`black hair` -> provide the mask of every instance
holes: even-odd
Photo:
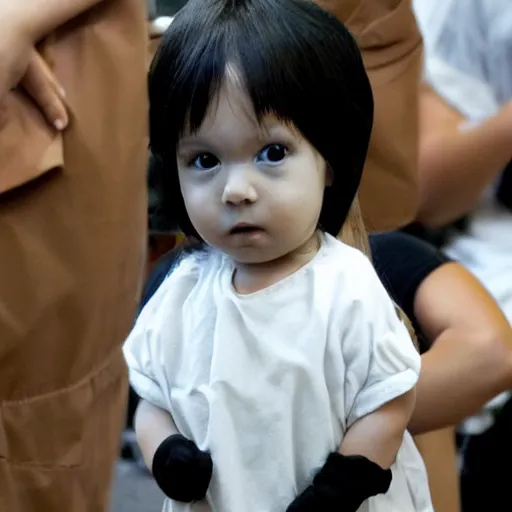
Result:
[[[150,107],[150,144],[152,152],[160,160],[162,172],[162,213],[177,223],[185,234],[200,238],[190,221],[179,186],[176,157],[176,145],[186,131],[194,132],[199,129],[225,78],[227,64],[232,64],[239,74],[253,105],[258,120],[270,113],[292,124],[320,153],[332,171],[334,181],[325,190],[319,223],[323,230],[335,236],[339,233],[359,186],[368,148],[373,121],[373,98],[370,85],[357,44],[345,26],[332,15],[308,0],[190,0],[178,13],[166,33],[151,66],[149,81]]]

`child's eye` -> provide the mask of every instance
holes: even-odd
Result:
[[[289,149],[285,146],[281,144],[272,144],[267,146],[258,154],[257,159],[264,162],[268,164],[279,164],[285,159],[289,152]]]
[[[217,157],[210,153],[203,153],[198,155],[191,161],[190,165],[195,167],[201,170],[211,170],[219,165],[219,161]]]

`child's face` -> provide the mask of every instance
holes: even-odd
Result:
[[[178,145],[177,158],[181,189],[189,216],[195,228],[207,243],[218,248],[240,263],[266,263],[290,254],[309,243],[315,234],[326,184],[326,164],[318,152],[296,131],[273,116],[266,117],[261,124],[257,123],[250,101],[245,92],[237,83],[236,77],[226,81],[199,131],[182,139]]]

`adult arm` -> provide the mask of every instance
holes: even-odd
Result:
[[[420,94],[420,140],[419,173],[420,205],[417,220],[428,227],[442,226],[467,214],[474,208],[485,187],[490,184],[512,158],[512,103],[508,103],[494,116],[474,127],[463,127],[465,120],[462,114],[449,105],[427,85],[423,85]]]
[[[424,351],[422,358],[422,368],[416,388],[416,404],[408,429],[416,434],[451,426],[479,410],[486,402],[502,392],[512,387],[512,331],[509,323],[494,300],[476,278],[459,264],[451,262],[429,244],[403,233],[388,233],[370,236],[372,254],[378,274],[395,302],[406,312],[420,332],[421,345]]]
[[[495,301],[475,278],[458,263],[446,263],[428,275],[419,287],[415,296],[414,307],[416,318],[427,338],[433,341],[432,348],[422,356],[422,369],[416,391],[416,405],[409,426],[410,431],[416,434],[438,429],[455,424],[477,411],[488,401],[500,393],[512,387],[512,328]]]
[[[35,48],[36,43],[58,27],[104,0],[26,0],[20,1],[0,0],[0,103],[11,89],[17,86],[23,88],[40,108],[51,125],[60,130],[65,128],[69,121],[63,99],[64,92],[51,73]]]
[[[9,0],[2,0],[2,4],[7,4],[0,9],[3,14],[7,8],[7,15],[13,25],[18,27],[22,30],[26,30],[31,42],[35,43],[58,27],[105,0],[26,0],[14,2]]]

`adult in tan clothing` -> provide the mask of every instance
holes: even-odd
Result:
[[[411,0],[314,0],[317,4],[335,14],[353,33],[360,47],[373,90],[375,105],[373,132],[367,162],[360,190],[360,201],[366,228],[370,231],[381,231],[395,229],[411,222],[415,217],[419,201],[417,181],[418,135],[418,86],[422,62],[422,39],[413,14]]]
[[[108,497],[124,414],[127,384],[121,345],[130,328],[137,305],[145,251],[146,203],[145,184],[146,150],[146,100],[147,32],[145,5],[142,0],[0,0],[0,510],[8,512],[103,512],[108,510]],[[64,111],[61,104],[60,86],[66,91]]]

